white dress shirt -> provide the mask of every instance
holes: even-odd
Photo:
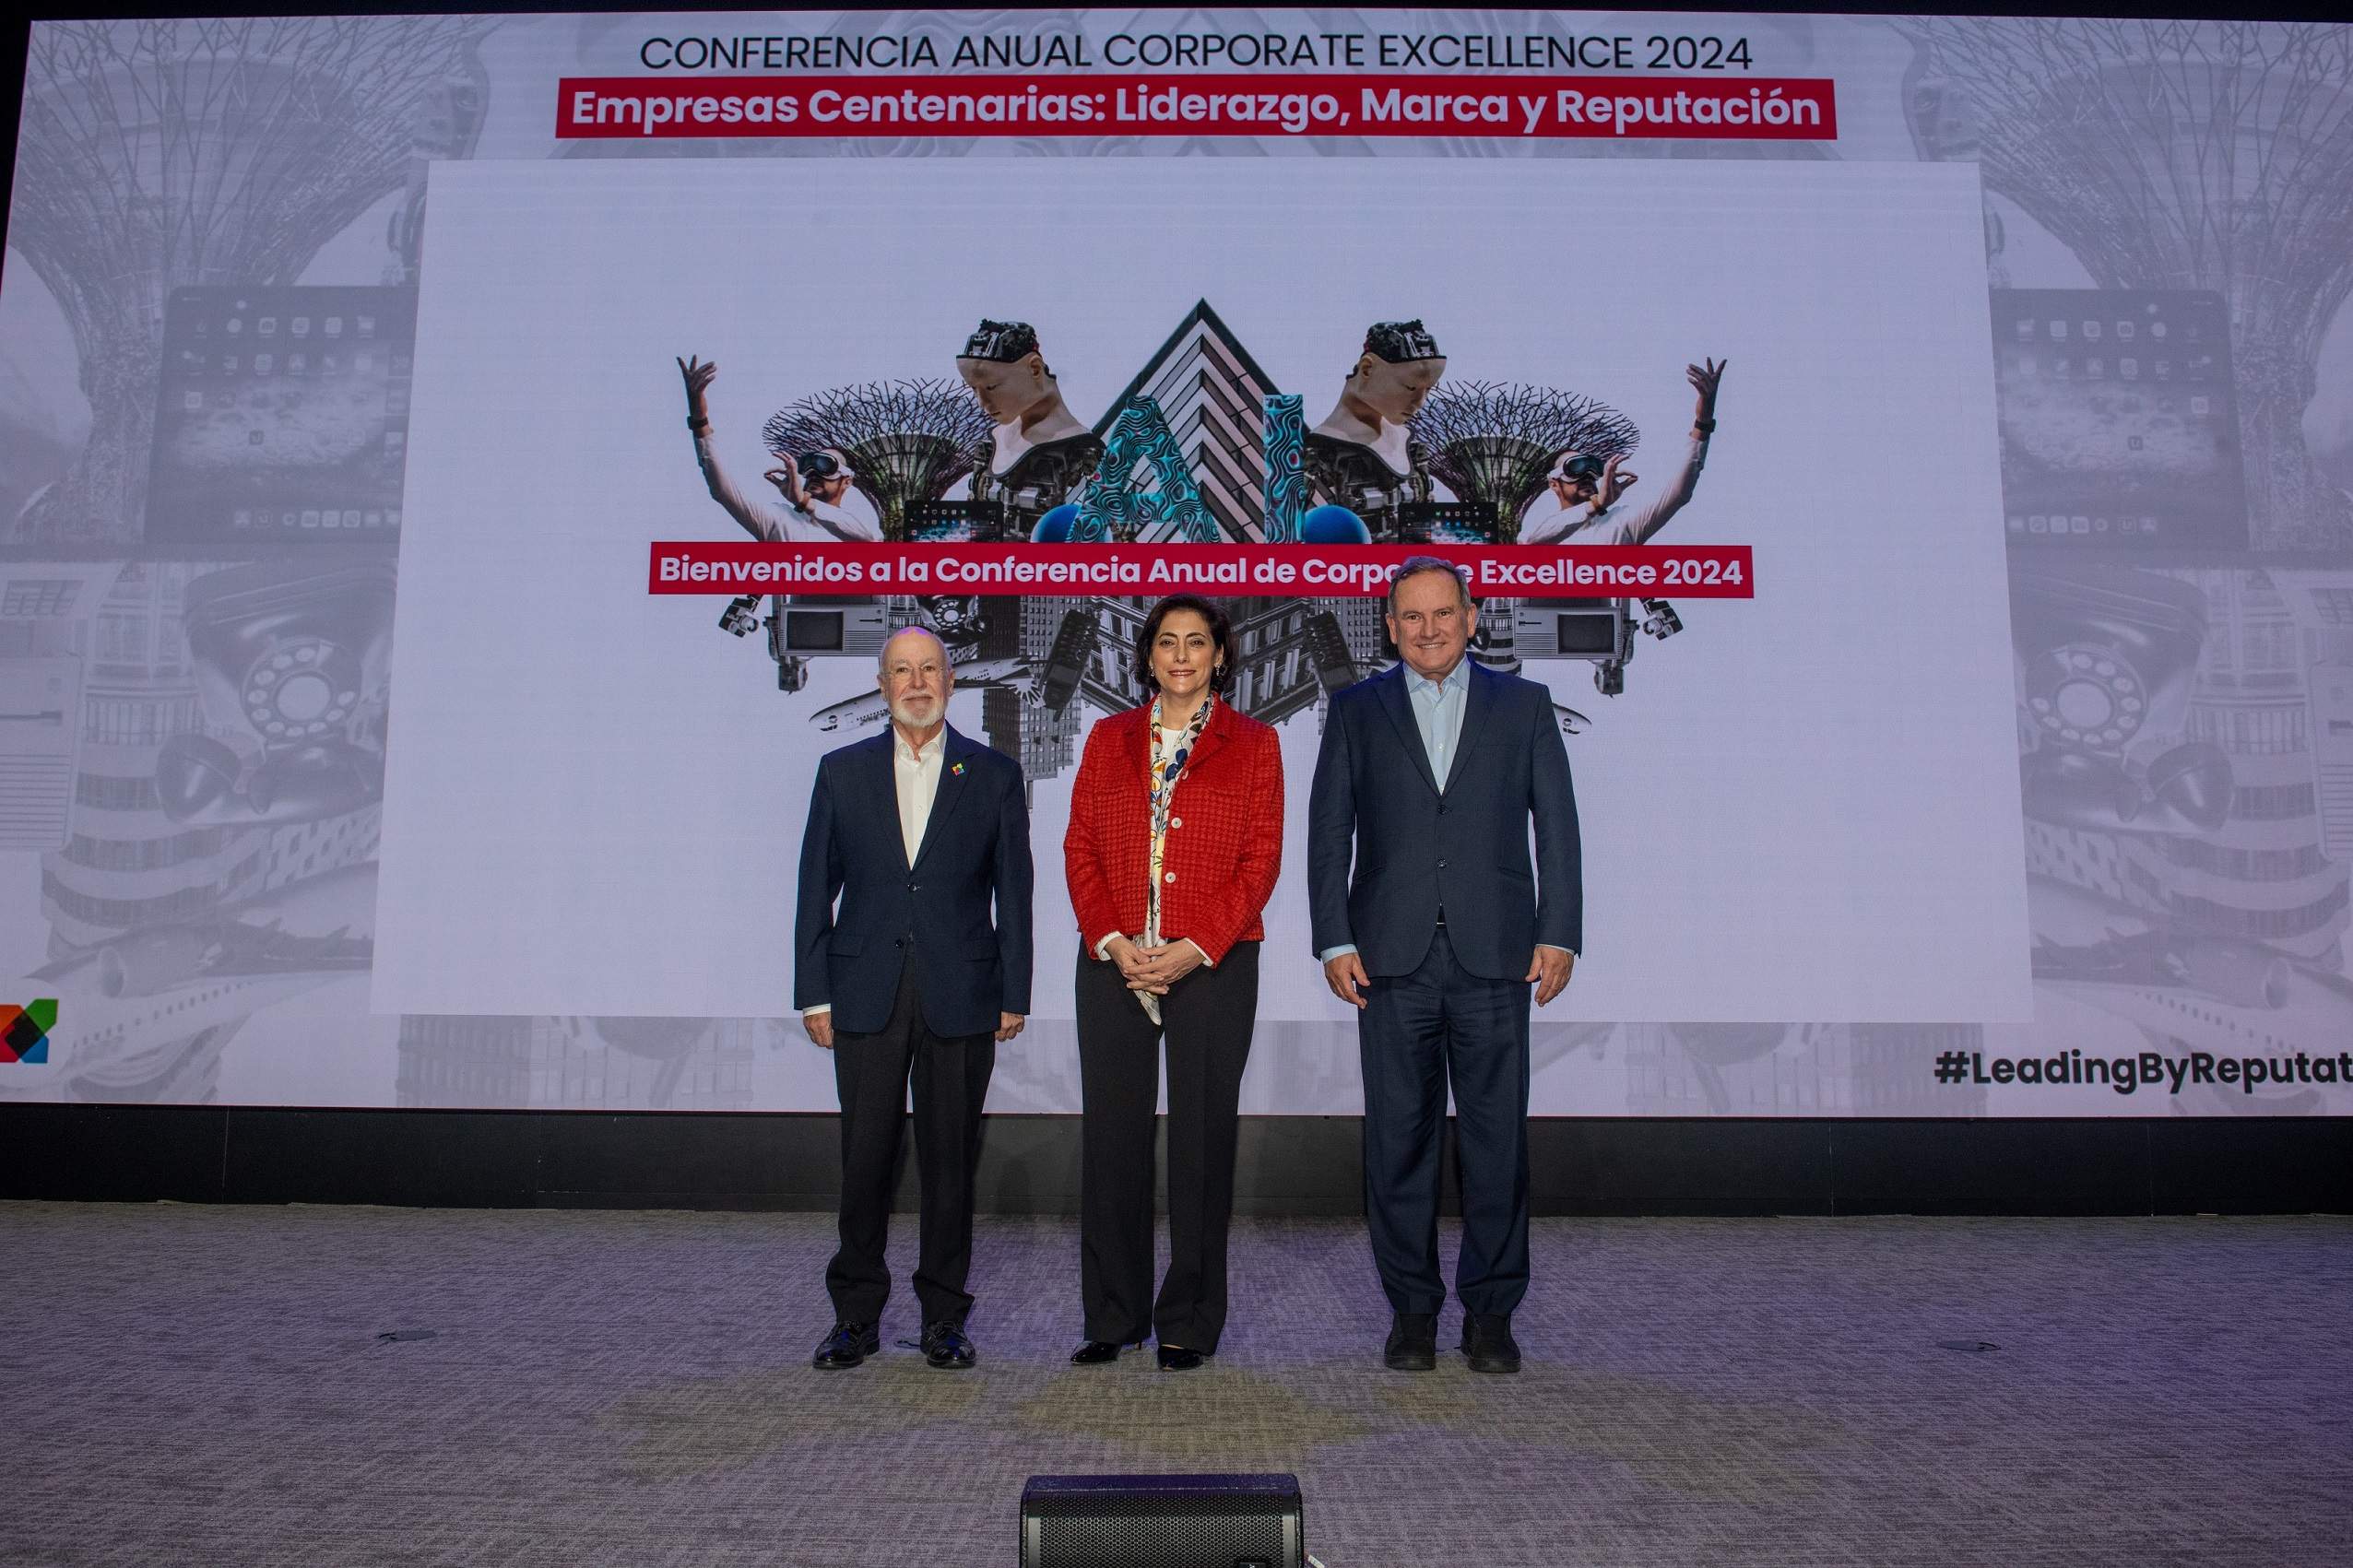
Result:
[[[906,859],[910,868],[915,863],[936,796],[944,752],[945,725],[941,725],[920,749],[912,746],[894,722],[893,732],[893,769],[897,807]]]

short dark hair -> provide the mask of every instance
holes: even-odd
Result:
[[[1467,585],[1460,574],[1451,563],[1440,558],[1429,556],[1413,556],[1401,562],[1392,577],[1387,596],[1387,608],[1389,614],[1395,614],[1398,591],[1406,581],[1414,576],[1435,572],[1445,572],[1458,588],[1461,604],[1467,610],[1472,603]]]
[[[1178,611],[1190,611],[1201,617],[1208,625],[1217,656],[1209,683],[1212,692],[1222,692],[1232,677],[1231,621],[1225,612],[1211,600],[1191,594],[1177,594],[1162,598],[1148,613],[1138,634],[1134,650],[1135,678],[1147,693],[1156,694],[1159,689],[1152,671],[1151,652],[1167,615]]]

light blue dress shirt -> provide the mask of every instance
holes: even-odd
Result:
[[[1440,680],[1433,681],[1406,667],[1404,678],[1415,722],[1427,755],[1433,777],[1442,793],[1448,784],[1449,769],[1459,749],[1470,682],[1470,660],[1465,656]]]

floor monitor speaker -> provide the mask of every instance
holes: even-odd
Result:
[[[1025,1484],[1021,1505],[1021,1568],[1302,1568],[1305,1556],[1302,1497],[1296,1477],[1289,1474],[1035,1476]]]

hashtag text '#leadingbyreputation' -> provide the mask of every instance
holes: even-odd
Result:
[[[2048,1056],[1986,1058],[1982,1053],[1948,1050],[1936,1055],[1933,1071],[1938,1084],[2065,1086],[2106,1084],[2121,1094],[2132,1094],[2146,1085],[2179,1094],[2188,1085],[2236,1085],[2248,1095],[2263,1084],[2324,1085],[2353,1083],[2353,1052],[2315,1056],[2300,1051],[2288,1055],[2220,1056],[2203,1051],[2176,1056],[2154,1051],[2111,1056],[2089,1055],[2076,1049]]]

